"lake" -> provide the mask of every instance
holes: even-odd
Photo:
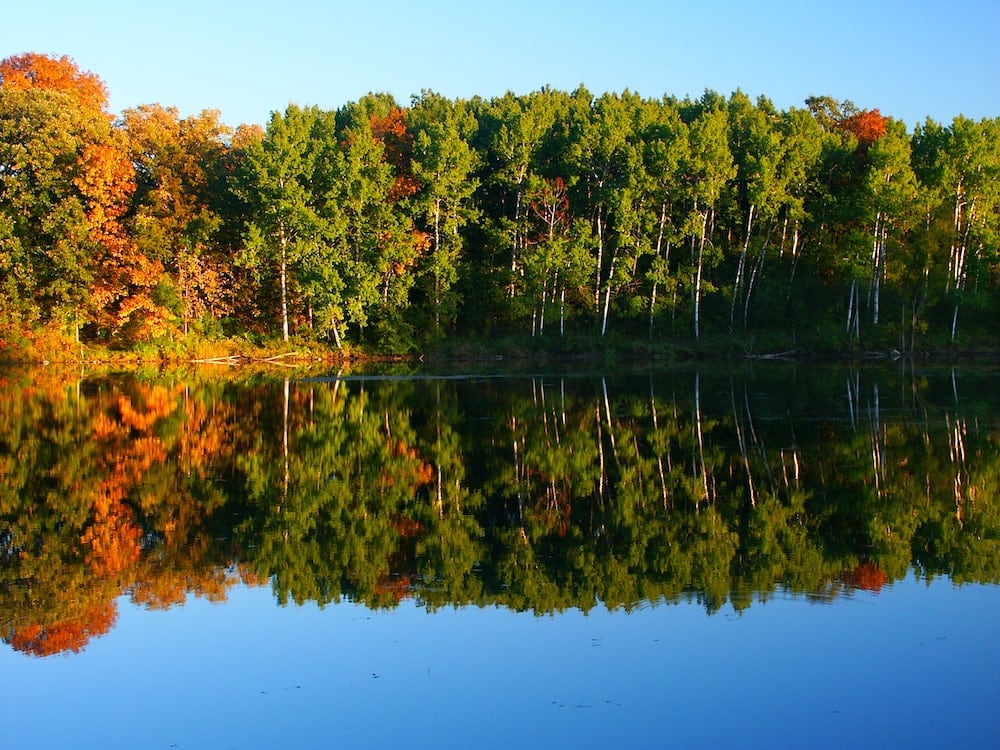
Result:
[[[604,747],[955,747],[992,745],[1000,676],[1000,371],[900,363],[851,368],[784,364],[597,372],[322,374],[308,376],[215,369],[93,374],[45,369],[0,372],[0,667],[6,738],[11,746],[195,748],[366,747],[549,747],[557,743]]]

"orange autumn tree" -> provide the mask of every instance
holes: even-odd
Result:
[[[865,110],[851,114],[840,121],[840,126],[846,133],[850,133],[855,137],[862,148],[866,148],[885,135],[888,121],[887,117],[881,115],[880,111],[877,109]]]
[[[133,203],[132,229],[144,255],[161,262],[166,272],[161,295],[186,335],[192,323],[204,318],[217,319],[231,311],[232,272],[215,239],[222,222],[213,205],[219,201],[212,193],[222,181],[228,161],[227,139],[231,130],[222,125],[217,111],[207,110],[196,116],[181,119],[177,109],[152,104],[123,112],[124,127],[127,134],[131,159],[136,166],[138,188]]]
[[[72,96],[83,108],[104,111],[108,103],[108,90],[103,81],[93,73],[79,70],[72,58],[65,56],[55,58],[36,53],[26,53],[6,58],[0,62],[0,85],[13,90],[43,89],[63,92]]]
[[[28,225],[57,227],[42,238],[54,257],[75,256],[88,290],[74,312],[78,331],[81,316],[86,316],[102,335],[131,341],[159,333],[163,328],[163,313],[153,301],[153,290],[163,273],[160,264],[141,254],[122,223],[135,190],[135,173],[120,131],[112,126],[112,117],[107,111],[107,87],[95,74],[79,70],[70,57],[54,58],[32,52],[0,60],[0,88],[8,92],[20,92],[29,99],[15,104],[23,108],[34,107],[35,120],[20,119],[26,132],[7,134],[16,138],[32,139],[38,130],[52,131],[53,135],[43,146],[50,154],[40,165],[47,174],[13,175],[16,180],[46,180],[51,203],[36,198]],[[39,109],[32,97],[42,100],[47,96],[61,98],[46,109]]]
[[[74,181],[85,201],[89,235],[97,249],[93,306],[94,317],[98,325],[115,333],[124,333],[127,340],[132,341],[162,333],[166,328],[165,311],[153,301],[153,290],[163,274],[162,264],[139,252],[136,244],[127,232],[122,220],[129,207],[131,197],[135,190],[134,168],[119,138],[115,137],[106,143],[88,145],[81,156],[81,173]]]
[[[411,196],[418,190],[419,186],[413,176],[411,164],[413,145],[413,134],[408,129],[406,123],[406,111],[398,106],[393,108],[384,116],[373,113],[370,119],[371,132],[374,138],[383,145],[383,159],[394,168],[395,179],[387,197],[394,202]]]
[[[393,106],[384,116],[374,111],[370,118],[370,127],[373,138],[383,146],[383,161],[393,168],[394,180],[385,198],[392,203],[396,203],[412,196],[418,191],[420,186],[413,174],[412,163],[414,136],[406,123],[407,113],[403,107]],[[391,276],[400,277],[410,272],[417,261],[431,246],[431,237],[414,226],[410,231],[414,252],[410,255],[396,260],[388,271]]]

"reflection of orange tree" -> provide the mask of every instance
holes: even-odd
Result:
[[[405,486],[414,488],[431,483],[434,478],[434,471],[432,466],[420,456],[416,448],[408,447],[404,441],[400,440],[396,442],[393,453],[396,458],[402,460],[393,464],[392,471],[383,472],[383,481],[390,486],[402,481]]]
[[[534,500],[529,518],[537,524],[544,533],[553,533],[562,538],[569,529],[572,507],[571,496],[568,487],[568,482],[564,479],[557,480],[549,475],[526,468],[525,473],[529,479],[534,475],[537,480],[537,488],[533,494]]]
[[[47,611],[39,620],[18,626],[11,632],[10,643],[15,649],[39,656],[83,649],[91,638],[109,632],[118,613],[113,599],[134,582],[142,534],[134,509],[128,502],[129,496],[150,466],[165,459],[162,442],[150,433],[157,421],[173,411],[171,395],[162,387],[139,388],[141,406],[136,406],[130,396],[121,393],[111,407],[98,410],[91,422],[91,433],[97,448],[95,465],[91,469],[100,479],[85,496],[90,502],[90,522],[85,525],[80,536],[83,560],[90,575],[79,581],[79,589],[70,593],[80,605],[70,604],[67,613]],[[66,595],[57,610],[74,600]],[[64,566],[73,562],[65,558],[59,561]]]
[[[424,529],[421,523],[402,513],[397,513],[393,519],[392,526],[397,539],[395,548],[387,557],[387,566],[380,574],[374,588],[374,601],[384,606],[396,604],[411,594],[415,573],[415,546]],[[384,467],[380,478],[385,489],[391,488],[403,494],[396,499],[398,503],[402,497],[415,497],[421,488],[431,484],[434,480],[434,469],[422,456],[417,448],[411,447],[402,439],[396,440],[394,447],[390,438],[392,460]]]
[[[47,656],[68,651],[79,652],[85,647],[91,638],[103,635],[110,631],[115,622],[117,615],[116,603],[112,600],[90,604],[76,617],[63,619],[44,626],[40,624],[31,624],[15,629],[10,637],[10,644],[16,650],[36,656]]]
[[[215,544],[215,535],[209,527],[214,511],[226,501],[216,476],[233,457],[236,434],[236,412],[232,405],[219,401],[204,392],[197,397],[185,386],[175,390],[180,400],[181,425],[163,447],[168,455],[168,466],[147,474],[138,502],[139,509],[150,529],[159,536],[157,554],[140,560],[131,593],[133,601],[152,609],[160,609],[183,603],[190,592],[216,602],[224,600],[228,589],[236,579],[224,572],[229,562]]]
[[[31,379],[10,402],[18,407],[0,410],[0,443],[35,458],[25,477],[12,475],[1,485],[14,504],[0,502],[0,509],[8,518],[17,554],[7,556],[8,580],[14,583],[4,592],[3,638],[16,649],[38,656],[82,649],[90,639],[105,633],[114,625],[117,597],[128,592],[135,603],[162,609],[183,601],[188,592],[220,601],[238,579],[254,584],[242,570],[229,570],[229,560],[213,544],[214,534],[206,527],[213,510],[225,501],[214,480],[213,463],[231,453],[233,409],[190,397],[189,388],[127,382],[77,390],[75,399],[61,382]],[[37,477],[51,475],[58,479],[63,490],[53,495]],[[26,436],[35,442],[21,445]]]
[[[862,562],[853,569],[845,573],[843,577],[844,583],[853,588],[875,593],[879,592],[886,582],[886,575],[877,565],[871,562]]]
[[[86,561],[93,574],[100,578],[120,577],[123,584],[131,583],[128,573],[139,559],[142,532],[136,521],[134,509],[127,502],[132,491],[152,465],[164,463],[166,451],[161,439],[151,433],[156,422],[172,413],[175,407],[176,393],[171,394],[162,386],[138,386],[142,403],[137,407],[129,395],[122,394],[118,396],[116,413],[99,412],[93,420],[94,437],[102,448],[101,457],[107,472],[96,494],[93,505],[93,520],[83,535],[82,542],[88,549]]]
[[[376,600],[389,600],[393,603],[398,603],[412,594],[414,582],[410,571],[414,571],[415,546],[423,531],[423,527],[419,522],[405,516],[401,515],[394,518],[393,526],[398,536],[398,547],[388,558],[388,570],[381,574],[375,587]]]

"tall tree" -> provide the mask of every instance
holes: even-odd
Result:
[[[983,120],[976,122],[959,115],[946,129],[929,122],[914,134],[914,147],[921,179],[929,188],[937,193],[940,212],[939,222],[947,228],[948,259],[944,293],[951,298],[950,337],[955,340],[958,330],[959,310],[967,289],[970,277],[976,280],[986,278],[991,262],[995,262],[1000,234],[1000,223],[996,218],[1000,200],[1000,189],[997,185],[1000,174],[1000,120]]]
[[[86,203],[75,182],[81,171],[86,146],[109,136],[105,119],[100,114],[77,107],[68,94],[53,91],[8,89],[5,85],[0,88],[0,240],[0,266],[4,272],[4,307],[9,316],[21,318],[25,323],[57,321],[77,330],[87,318],[93,274],[93,249],[88,232]]]
[[[80,173],[74,181],[85,202],[89,236],[96,246],[93,298],[93,317],[96,323],[116,336],[121,333],[128,342],[161,334],[165,327],[164,311],[154,298],[153,291],[162,274],[162,264],[140,252],[123,221],[135,189],[134,168],[119,130],[107,143],[86,145],[82,156]]]
[[[649,288],[649,314],[648,335],[652,339],[654,319],[658,308],[658,295],[661,288],[671,295],[671,310],[673,310],[678,288],[678,281],[672,269],[671,249],[682,239],[675,214],[683,199],[682,166],[688,156],[688,142],[687,127],[682,120],[676,102],[664,100],[646,105],[652,110],[643,140],[643,160],[648,182],[650,209],[656,213],[655,220],[650,227],[652,256],[646,275]]]
[[[248,151],[243,181],[239,188],[254,209],[241,262],[262,278],[274,273],[277,277],[280,309],[278,314],[283,341],[288,342],[290,335],[290,308],[303,257],[316,241],[322,227],[316,211],[311,181],[315,164],[315,155],[311,139],[314,125],[319,115],[317,108],[306,109],[290,104],[284,113],[273,112],[263,140],[252,143]]]
[[[551,90],[545,89],[524,96],[517,96],[509,92],[502,97],[492,101],[480,118],[480,122],[489,129],[488,155],[484,161],[489,171],[488,177],[498,190],[500,226],[506,253],[505,289],[508,300],[516,300],[524,273],[524,254],[527,242],[529,216],[525,200],[529,176],[538,173],[541,152],[555,125],[558,115],[557,104]]]
[[[476,155],[468,142],[476,127],[476,121],[463,101],[452,102],[433,92],[425,91],[414,99],[407,119],[414,135],[412,165],[413,178],[419,187],[413,201],[422,229],[429,238],[429,247],[425,258],[423,272],[429,280],[428,296],[432,307],[435,333],[439,333],[454,320],[458,305],[449,292],[457,279],[459,259],[463,249],[462,228],[473,215],[471,200],[478,185],[472,174],[476,166]]]
[[[82,323],[91,319],[104,334],[132,337],[158,332],[161,315],[150,293],[159,273],[158,265],[140,254],[122,222],[135,186],[133,166],[106,110],[107,89],[96,75],[78,70],[70,58],[55,59],[28,53],[0,61],[0,86],[3,139],[3,207],[6,217],[0,223],[0,230],[10,251],[6,297],[23,311],[34,309],[30,316],[58,320],[78,332]]]
[[[632,170],[639,168],[638,154],[633,144],[629,142],[633,129],[633,114],[638,104],[637,97],[626,91],[622,95],[605,94],[593,102],[585,118],[578,108],[569,127],[573,128],[569,149],[569,158],[579,200],[589,214],[594,252],[592,274],[593,304],[601,334],[606,332],[611,296],[621,273],[619,254],[621,247],[615,225],[616,209],[622,209],[620,221],[633,224],[636,218],[629,213],[633,195],[626,192]]]
[[[335,251],[345,267],[345,317],[364,335],[365,329],[374,323],[380,339],[408,349],[411,343],[404,329],[400,313],[409,305],[409,294],[414,282],[413,270],[422,246],[421,237],[414,234],[412,220],[402,209],[401,203],[409,191],[400,191],[398,165],[391,164],[392,152],[378,134],[380,119],[398,107],[394,101],[383,96],[369,95],[337,112],[337,139],[340,146],[336,175],[326,199],[336,206],[336,217],[327,208],[323,214],[338,222]]]
[[[729,99],[730,148],[736,169],[734,180],[735,202],[742,229],[742,237],[731,298],[729,328],[733,330],[737,306],[743,307],[743,328],[746,328],[750,299],[754,285],[763,265],[769,234],[758,240],[758,250],[756,262],[748,268],[747,261],[756,224],[769,229],[783,201],[784,188],[778,174],[784,144],[777,131],[777,115],[769,101],[761,99],[755,107],[743,92],[737,91]]]
[[[882,288],[886,278],[890,247],[893,243],[898,246],[905,242],[905,234],[916,217],[914,213],[917,194],[916,179],[910,164],[910,141],[903,124],[897,121],[879,122],[870,118],[863,139],[859,137],[859,143],[868,145],[868,157],[870,164],[865,181],[868,220],[872,229],[872,259],[869,295],[871,300],[873,326],[879,325]]]
[[[691,124],[688,133],[689,153],[685,171],[690,209],[687,225],[687,232],[691,239],[693,322],[693,334],[696,339],[700,337],[701,325],[701,303],[706,284],[705,274],[706,265],[714,263],[717,253],[713,251],[711,236],[717,205],[725,185],[736,173],[728,143],[727,111],[719,104],[712,104],[707,94],[699,113]]]
[[[198,115],[181,119],[176,108],[166,108],[160,105],[145,105],[123,112],[123,126],[127,135],[132,162],[136,165],[138,187],[134,198],[131,223],[133,235],[145,255],[162,263],[167,271],[170,305],[184,333],[204,315],[215,318],[229,310],[232,281],[228,258],[215,243],[215,236],[222,226],[218,208],[230,130],[220,123],[218,111],[205,111]]]

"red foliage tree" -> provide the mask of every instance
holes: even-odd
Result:
[[[389,194],[389,199],[395,201],[408,197],[417,191],[418,187],[412,175],[411,162],[413,143],[413,135],[408,129],[405,121],[406,113],[401,107],[395,107],[384,117],[372,116],[370,122],[372,136],[383,144],[384,152],[384,160],[394,168],[396,177]]]
[[[840,124],[844,131],[855,136],[862,147],[869,146],[885,134],[887,126],[888,118],[882,115],[877,108],[858,112],[842,120]]]

